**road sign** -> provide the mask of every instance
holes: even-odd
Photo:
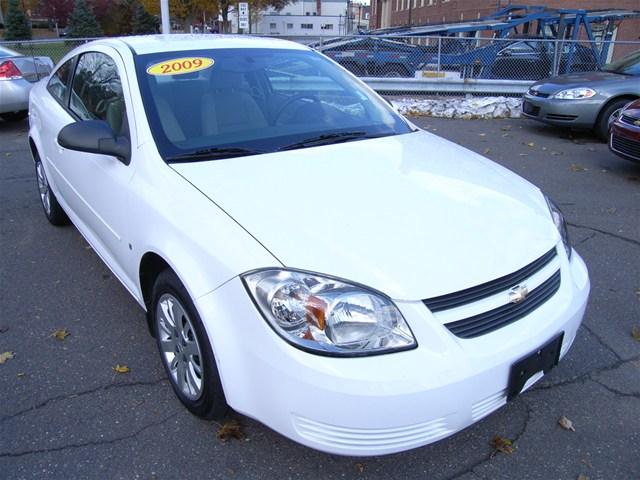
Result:
[[[249,29],[249,7],[248,3],[244,2],[238,2],[238,20],[240,29]]]

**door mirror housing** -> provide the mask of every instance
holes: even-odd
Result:
[[[509,48],[503,49],[500,53],[501,56],[512,56],[513,50]]]
[[[100,120],[86,120],[69,124],[62,128],[58,135],[57,140],[60,146],[72,150],[97,154],[110,155],[115,157],[127,166],[130,163],[131,153],[131,147],[129,139],[124,136],[117,136],[111,127],[107,122]]]

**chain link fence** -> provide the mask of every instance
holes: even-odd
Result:
[[[519,95],[534,81],[559,74],[592,71],[611,60],[640,49],[640,42],[599,42],[556,40],[527,37],[502,39],[488,38],[372,36],[361,35],[331,38],[323,37],[279,37],[308,45],[332,59],[383,93],[489,93]],[[27,56],[48,56],[56,63],[71,49],[92,39],[56,39],[25,42],[4,42],[0,44]]]

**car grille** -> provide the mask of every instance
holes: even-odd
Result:
[[[621,122],[632,125],[636,126],[634,122],[638,121],[639,119],[632,117],[628,115],[623,114],[620,118]]]
[[[640,142],[625,138],[618,135],[611,135],[611,148],[615,151],[623,154],[640,160]]]
[[[538,116],[541,107],[535,106],[531,103],[527,101],[523,101],[523,112],[528,115],[533,116]]]
[[[462,338],[471,338],[485,334],[507,325],[527,315],[544,303],[556,293],[560,285],[560,270],[556,269],[553,273],[534,289],[530,291],[525,299],[518,303],[508,303],[492,309],[444,324],[455,335]],[[422,301],[432,313],[445,312],[455,308],[475,303],[497,294],[504,293],[507,300],[509,290],[541,272],[557,258],[557,253],[555,247],[535,261],[515,272],[486,283],[450,294],[434,297]]]
[[[567,121],[571,121],[576,119],[578,115],[572,115],[552,114],[548,114],[547,113],[546,118],[552,120]]]

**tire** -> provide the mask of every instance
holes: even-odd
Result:
[[[26,118],[28,114],[28,111],[25,110],[21,111],[4,113],[0,114],[0,118],[8,122],[15,122],[20,121]]]
[[[395,78],[406,77],[410,76],[406,68],[400,65],[396,65],[392,64],[393,65],[384,66],[381,68],[384,77]]]
[[[42,163],[38,155],[36,153],[35,160],[35,168],[37,185],[42,207],[46,217],[51,224],[55,226],[63,226],[69,224],[69,219],[57,200],[54,193],[52,192]]]
[[[622,108],[633,99],[624,98],[615,100],[606,105],[604,109],[600,113],[596,122],[595,131],[600,139],[606,142],[608,142],[610,125],[617,116]]]
[[[165,270],[158,275],[153,288],[151,308],[152,324],[157,344],[163,365],[176,395],[186,408],[195,415],[204,419],[220,419],[226,414],[229,408],[227,404],[213,353],[204,326],[188,293],[176,275],[170,270]]]

